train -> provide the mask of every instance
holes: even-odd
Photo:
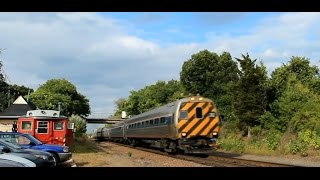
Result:
[[[93,139],[100,141],[110,141],[119,142],[132,145],[133,146],[145,146],[158,148],[170,154],[184,153],[185,154],[207,154],[215,150],[217,146],[217,139],[219,135],[220,125],[220,121],[221,119],[216,105],[212,100],[201,96],[193,96],[180,99],[162,106],[124,120],[117,123],[109,127],[96,128],[93,133]]]

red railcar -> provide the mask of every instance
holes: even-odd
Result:
[[[41,141],[42,143],[49,144],[70,145],[73,140],[73,134],[74,124],[69,122],[68,118],[65,116],[60,116],[60,111],[50,110],[32,110],[28,111],[26,115],[18,118],[18,132],[23,133],[27,133],[32,135]]]

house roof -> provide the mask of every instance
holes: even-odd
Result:
[[[20,116],[24,115],[30,110],[35,110],[36,108],[36,106],[31,102],[26,102],[24,98],[21,96],[19,96],[12,105],[7,108],[0,113],[0,118],[4,118],[5,117],[7,118],[11,116]]]

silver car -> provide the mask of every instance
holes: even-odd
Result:
[[[36,164],[31,161],[21,157],[5,153],[6,154],[0,154],[0,167],[36,167]]]

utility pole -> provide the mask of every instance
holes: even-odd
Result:
[[[30,93],[30,89],[28,87],[28,91],[27,102],[28,102],[29,97]]]
[[[10,98],[10,86],[9,84],[9,88],[8,99],[8,107],[9,107],[11,103],[9,102],[11,101]]]
[[[61,111],[61,102],[59,100],[58,105],[58,111]]]

